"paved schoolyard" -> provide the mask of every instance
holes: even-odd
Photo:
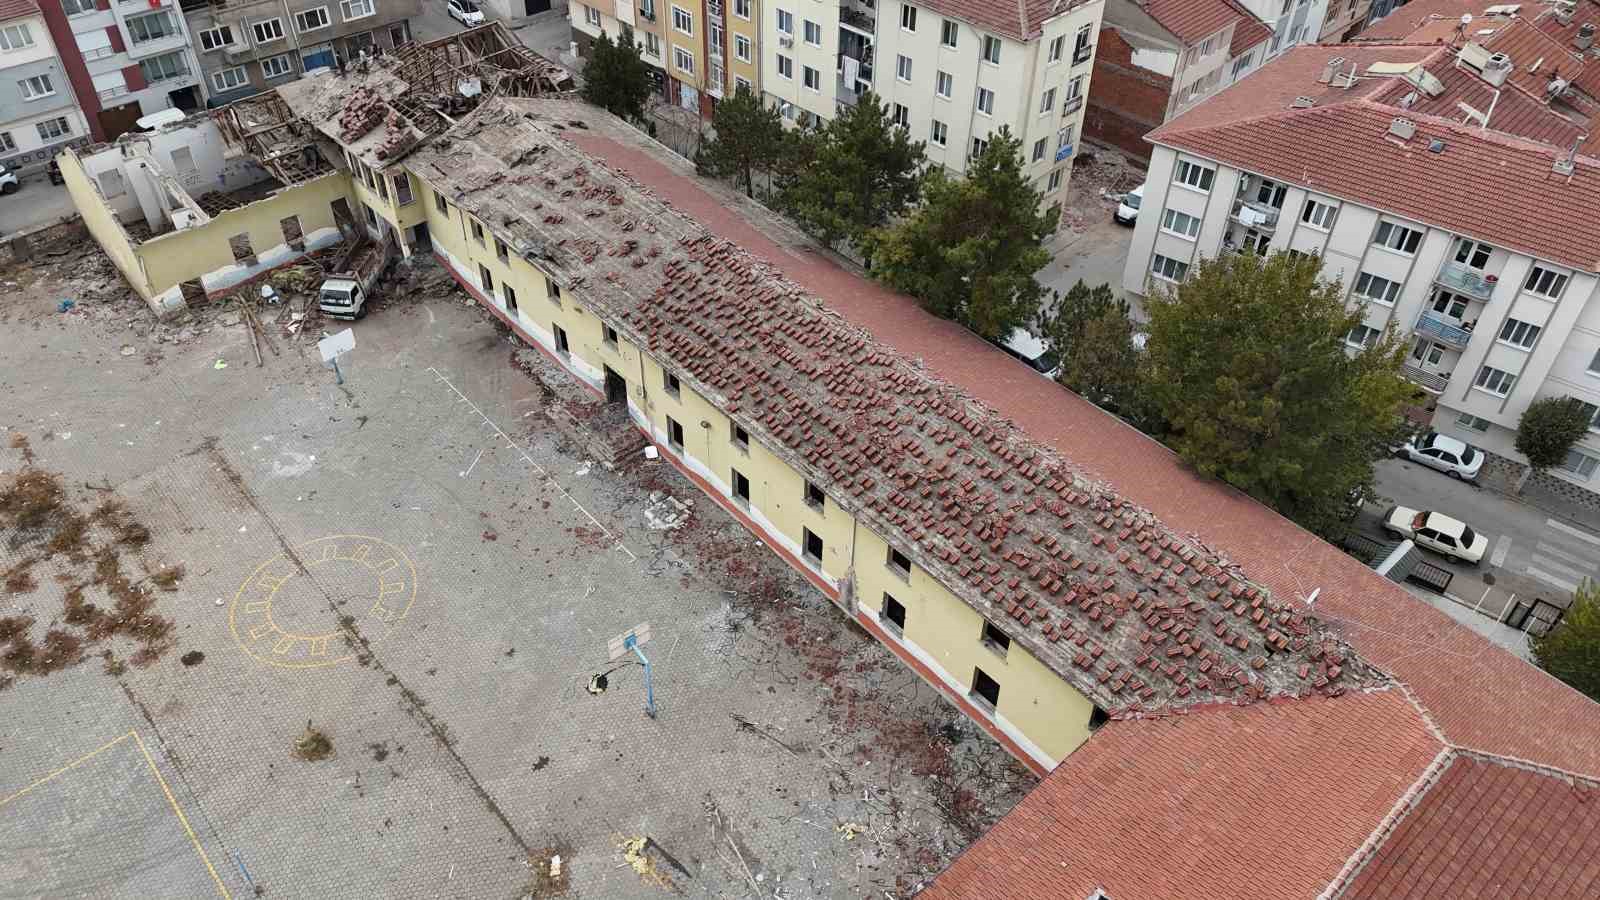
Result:
[[[613,473],[571,452],[541,416],[544,388],[511,364],[513,345],[452,289],[379,310],[360,324],[343,387],[318,365],[313,344],[279,335],[258,369],[242,327],[203,313],[183,343],[155,340],[185,326],[154,326],[136,300],[87,300],[66,316],[54,310],[71,265],[50,272],[4,273],[9,292],[0,295],[0,426],[26,440],[0,449],[0,483],[21,470],[25,449],[83,505],[116,496],[152,533],[147,545],[122,552],[122,570],[139,576],[182,565],[174,591],[154,591],[156,613],[174,620],[174,644],[142,667],[125,637],[84,645],[80,664],[47,674],[15,673],[0,699],[0,896],[307,897],[862,897],[905,896],[1017,800],[1032,778],[664,464],[638,462]],[[65,561],[39,564],[34,590],[0,596],[0,617],[31,616],[33,641],[63,623]],[[660,717],[644,717],[641,667],[607,658],[611,636],[647,621]],[[332,755],[309,762],[292,752],[309,722],[332,742]],[[679,528],[659,529],[670,496],[695,503]],[[0,533],[0,569],[14,566],[26,550]]]

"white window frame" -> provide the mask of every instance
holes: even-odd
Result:
[[[814,67],[806,66],[802,66],[802,83],[805,88],[820,94],[821,86],[820,71]],[[807,83],[814,80],[816,85]]]
[[[1457,416],[1456,425],[1482,433],[1486,433],[1493,423],[1488,420],[1470,413],[1463,412]]]
[[[673,3],[671,7],[673,30],[690,37],[694,35],[694,18],[692,12]],[[682,24],[680,24],[680,14],[682,18]]]
[[[1162,232],[1189,242],[1196,241],[1200,228],[1201,222],[1199,218],[1169,207],[1164,212],[1160,228]]]
[[[1600,377],[1600,350],[1597,350],[1587,367],[1587,374],[1594,376]]]
[[[782,34],[793,38],[794,32],[794,20],[793,13],[780,8],[776,10],[776,23],[777,30]]]
[[[140,70],[148,85],[158,84],[172,79],[186,77],[191,74],[187,64],[187,59],[181,50],[179,50],[153,56],[139,61]],[[157,73],[159,77],[151,78],[149,68],[158,66],[163,60],[171,60],[175,57],[177,61],[174,70],[171,74]]]
[[[257,20],[250,23],[251,36],[257,46],[273,43],[285,39],[286,34],[281,17],[272,17],[272,18]],[[269,36],[275,30],[275,36],[263,37],[263,28]]]
[[[600,11],[595,7],[583,5],[585,23],[596,28],[602,27],[602,20]]]
[[[751,14],[750,0],[734,0],[733,7],[735,16],[746,21],[750,20]]]
[[[822,47],[822,28],[819,24],[810,20],[803,20],[803,38],[806,44],[815,47]],[[816,39],[811,39],[814,31]]]
[[[55,95],[56,91],[49,73],[40,73],[21,80],[17,82],[24,101],[30,102],[49,97]]]
[[[36,45],[27,22],[0,27],[0,50],[11,51],[30,48]]]
[[[981,51],[981,60],[988,64],[998,66],[1001,58],[1002,44],[1001,39],[992,35],[984,35]]]
[[[15,140],[10,131],[0,131],[0,152],[14,152],[17,150]]]
[[[894,125],[902,128],[909,129],[909,108],[899,103],[893,103],[892,108],[891,120]]]
[[[645,54],[660,59],[660,42],[657,34],[650,31],[645,31]]]
[[[1050,173],[1047,182],[1045,193],[1049,193],[1059,189],[1063,180],[1064,170],[1058,168]]]
[[[62,0],[62,6],[63,10],[68,17],[90,14],[98,10],[93,0]]]
[[[125,19],[124,24],[128,32],[129,45],[137,45],[160,40],[165,40],[181,35],[181,28],[177,26],[173,13],[168,9]],[[147,32],[143,27],[143,23],[160,19],[172,26],[171,30],[158,36],[139,38],[135,38],[133,31],[134,23],[140,23],[140,27]]]
[[[294,54],[290,53],[285,53],[263,58],[260,63],[264,80],[271,80],[292,75],[296,72],[292,58]],[[281,67],[281,71],[274,73],[269,71],[268,66],[269,62]]]
[[[948,146],[948,128],[947,124],[936,119],[932,121],[930,133],[930,142],[937,146],[944,147]],[[1600,365],[1600,353],[1597,353],[1597,365]]]
[[[905,83],[910,83],[912,71],[912,58],[904,55],[897,55],[896,62],[896,79]]]
[[[238,42],[234,34],[234,25],[227,23],[223,23],[197,32],[202,52],[212,52],[236,46]],[[226,41],[221,40],[223,33],[228,37]]]
[[[213,89],[220,94],[249,85],[249,78],[243,66],[236,66],[210,73],[210,79]],[[228,79],[223,76],[237,76],[236,84],[224,84]]]
[[[1186,277],[1188,264],[1180,260],[1173,259],[1160,254],[1154,254],[1152,259],[1151,274],[1156,279],[1176,284],[1181,283]],[[1163,262],[1169,265],[1163,266]]]
[[[1517,378],[1514,374],[1486,365],[1482,365],[1473,383],[1474,389],[1500,398],[1506,398],[1514,388]]]
[[[1037,162],[1043,159],[1048,147],[1048,138],[1039,138],[1033,146],[1031,153],[1030,162]]]
[[[741,76],[734,76],[735,88],[735,94],[741,88],[753,91],[753,83]]]
[[[687,74],[694,74],[695,70],[695,57],[692,52],[680,46],[673,45],[673,63],[675,68]]]
[[[1363,350],[1371,347],[1382,333],[1382,329],[1374,328],[1363,323],[1353,327],[1351,331],[1344,336],[1344,344],[1352,349]],[[1363,337],[1353,340],[1352,337],[1359,331]]]
[[[1500,344],[1524,351],[1530,351],[1537,340],[1539,334],[1542,330],[1542,326],[1507,316],[1496,339]]]
[[[1392,307],[1397,300],[1403,283],[1362,271],[1358,276],[1353,292],[1354,296],[1387,307]],[[1372,293],[1375,289],[1379,293]]]
[[[1054,38],[1049,46],[1047,64],[1052,65],[1060,62],[1064,53],[1064,49],[1065,35],[1059,35]]]
[[[306,33],[330,27],[332,23],[331,16],[327,6],[319,6],[298,11],[294,13],[295,26],[298,33]],[[304,23],[306,17],[314,14],[320,14],[321,24],[306,27]]]
[[[948,100],[952,98],[953,94],[953,74],[942,71],[936,72],[936,96]]]
[[[1214,183],[1216,169],[1187,160],[1180,160],[1174,170],[1173,183],[1181,188],[1208,195]]]
[[[42,141],[52,141],[72,134],[71,123],[66,117],[62,116],[49,119],[36,123],[36,129]]]
[[[376,0],[342,0],[340,7],[342,19],[347,22],[370,17],[376,15]],[[353,11],[365,7],[366,12],[359,14]]]
[[[994,92],[986,88],[979,87],[975,101],[978,114],[993,117],[994,101]]]
[[[987,149],[990,143],[987,138],[972,137],[971,146],[969,152],[969,157],[975,159],[983,154]]]
[[[910,33],[916,33],[918,8],[910,4],[901,4],[900,29]]]
[[[780,53],[775,56],[777,61],[776,68],[779,76],[787,80],[793,81],[793,59]]]
[[[735,57],[741,61],[746,62],[751,62],[752,58],[752,44],[748,36],[741,34],[736,34],[734,41]]]
[[[1523,291],[1538,297],[1553,300],[1560,299],[1570,279],[1569,275],[1555,268],[1537,263],[1531,267],[1523,285]]]
[[[1338,206],[1313,199],[1307,198],[1301,218],[1302,223],[1313,229],[1323,232],[1330,232],[1337,219]]]
[[[942,22],[941,29],[940,46],[949,49],[954,49],[958,47],[960,26],[956,20],[945,18]]]
[[[1573,447],[1568,453],[1566,458],[1555,467],[1583,480],[1590,480],[1600,465],[1600,459]],[[1573,458],[1577,457],[1575,464]]]
[[[1424,235],[1424,231],[1396,222],[1382,220],[1374,234],[1373,245],[1392,253],[1411,258],[1419,248]]]

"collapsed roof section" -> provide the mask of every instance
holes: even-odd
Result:
[[[242,155],[251,157],[278,180],[287,185],[301,183],[331,172],[333,168],[319,147],[319,135],[289,105],[278,91],[270,91],[241,100],[215,111],[212,116],[222,134],[230,155]]]
[[[394,52],[396,74],[415,91],[446,97],[472,98],[476,95],[527,98],[573,90],[575,86],[572,76],[565,68],[527,49],[499,21],[428,42],[407,45]]]

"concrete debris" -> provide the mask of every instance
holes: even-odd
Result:
[[[688,522],[693,500],[681,501],[660,491],[653,491],[650,495],[649,502],[643,514],[650,528],[654,530],[672,530],[680,528]]]

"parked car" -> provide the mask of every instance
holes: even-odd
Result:
[[[1003,350],[1041,374],[1053,380],[1059,372],[1059,360],[1042,340],[1023,328],[1015,328],[1006,340],[996,344]]]
[[[15,173],[0,164],[0,194],[10,194],[15,192],[20,189],[20,182]]]
[[[1441,471],[1453,477],[1468,481],[1475,480],[1484,463],[1485,455],[1483,451],[1455,438],[1431,431],[1409,441],[1397,450],[1397,455]]]
[[[1123,196],[1116,209],[1113,216],[1114,220],[1117,224],[1134,225],[1141,207],[1145,185],[1141,184]]]
[[[1463,522],[1433,511],[1421,511],[1398,505],[1391,507],[1380,522],[1385,531],[1411,540],[1418,546],[1476,565],[1480,564],[1488,547],[1488,539]]]
[[[471,0],[448,0],[448,15],[468,27],[475,27],[484,23],[484,15],[480,8]]]

